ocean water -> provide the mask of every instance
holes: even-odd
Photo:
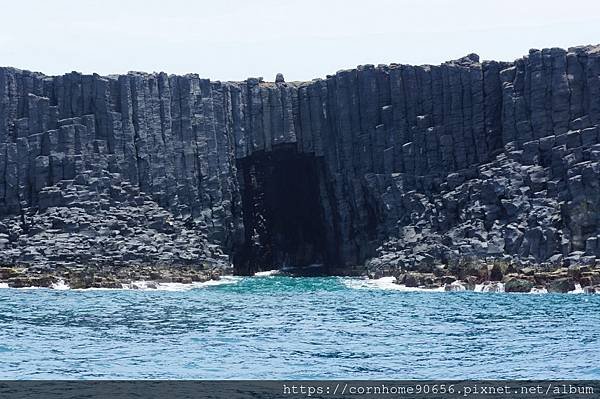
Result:
[[[600,379],[600,295],[548,294],[515,294],[480,292],[428,292],[404,290],[386,280],[370,281],[346,278],[293,278],[274,276],[230,277],[216,283],[191,286],[167,285],[160,290],[104,290],[0,289],[0,379],[334,379],[398,378],[441,379],[451,378],[538,379]]]

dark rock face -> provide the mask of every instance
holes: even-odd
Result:
[[[431,272],[438,266],[457,267],[463,259],[501,259],[507,262],[562,265],[594,263],[600,252],[600,137],[600,52],[597,47],[532,50],[529,55],[512,63],[481,61],[475,54],[437,66],[367,65],[306,83],[286,83],[281,75],[272,84],[253,77],[243,82],[212,82],[194,75],[176,76],[137,73],[106,77],[73,73],[57,77],[0,67],[0,262],[9,263],[114,262],[127,252],[126,262],[185,264],[190,262],[225,263],[226,254],[232,255],[239,271],[245,273],[287,265],[327,264],[332,272],[345,271],[370,259],[369,266],[375,270],[398,269]],[[109,249],[100,246],[105,228],[111,231]],[[147,240],[154,241],[155,252],[139,249]],[[495,268],[493,278],[499,280],[505,271]]]
[[[505,292],[521,292],[526,293],[530,292],[534,285],[534,284],[527,280],[515,278],[512,278],[505,282]]]
[[[315,265],[336,264],[335,253],[327,252],[332,246],[328,244],[325,232],[327,228],[322,215],[320,199],[320,182],[323,178],[319,159],[301,154],[290,148],[261,154],[257,153],[238,161],[245,231],[244,243],[235,249],[234,262],[239,273],[249,275],[263,266],[276,265],[286,267],[301,265]]]
[[[548,287],[548,292],[559,293],[566,293],[575,289],[575,284],[572,278],[561,278],[563,279],[558,279],[551,282]]]

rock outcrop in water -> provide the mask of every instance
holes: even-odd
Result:
[[[366,262],[375,274],[457,267],[464,259],[485,262],[495,258],[522,267],[595,263],[600,254],[600,47],[533,50],[514,62],[483,61],[473,54],[438,66],[366,65],[309,82],[286,82],[280,73],[273,84],[254,77],[242,82],[216,82],[194,76],[134,73],[118,76],[83,75],[75,72],[57,77],[0,67],[0,263],[52,268],[59,264],[109,264],[204,265],[209,268],[227,264],[230,255],[238,274],[288,266],[325,265],[328,273],[347,273]]]

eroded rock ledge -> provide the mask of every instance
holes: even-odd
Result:
[[[438,66],[367,65],[308,82],[286,82],[281,75],[273,83],[254,78],[241,82],[215,82],[192,75],[130,73],[122,76],[83,75],[75,72],[56,77],[10,68],[0,68],[0,263],[49,273],[61,267],[110,265],[121,266],[223,268],[232,263],[240,275],[287,266],[321,266],[326,272],[347,274],[367,268],[372,275],[397,275],[409,272],[432,273],[439,269],[450,270],[468,258],[489,266],[500,260],[516,270],[531,267],[544,271],[577,265],[595,270],[600,254],[600,132],[600,48],[589,47],[535,50],[513,62],[483,61],[473,54]]]

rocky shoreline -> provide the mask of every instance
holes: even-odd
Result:
[[[54,288],[58,286],[73,289],[103,288],[108,289],[137,288],[136,282],[145,282],[145,288],[157,288],[159,284],[172,283],[187,284],[202,283],[214,280],[220,280],[222,275],[226,273],[231,274],[231,270],[216,268],[207,268],[188,266],[174,268],[161,266],[134,266],[117,267],[113,266],[91,267],[61,266],[49,271],[36,269],[35,267],[0,267],[0,285],[4,284],[10,288],[28,288],[32,287],[47,288]]]
[[[484,292],[535,292],[566,293],[579,290],[589,294],[600,294],[600,264],[590,265],[576,265],[564,266],[556,268],[541,264],[520,266],[509,262],[497,261],[488,263],[469,260],[464,260],[451,265],[441,265],[432,267],[429,271],[412,271],[389,269],[385,271],[379,270],[369,272],[369,278],[394,277],[396,283],[410,288],[439,289],[450,291],[475,290],[478,286]]]
[[[480,263],[466,260],[460,264],[451,266],[441,265],[433,268],[430,272],[398,270],[390,269],[384,272],[380,269],[376,271],[367,271],[363,276],[372,279],[390,277],[394,278],[394,283],[409,288],[429,290],[461,291],[505,292],[527,293],[531,292],[546,293],[557,293],[582,292],[588,294],[600,294],[600,265],[574,265],[557,268],[550,268],[546,265],[540,265],[521,267],[505,262]],[[118,266],[66,266],[62,265],[51,270],[24,266],[0,267],[0,287],[17,288],[44,288],[95,289],[139,289],[142,281],[144,289],[156,289],[162,284],[189,284],[219,281],[224,276],[233,275],[233,268],[197,266],[148,266],[140,265]],[[279,271],[278,275],[302,277],[302,276]]]

